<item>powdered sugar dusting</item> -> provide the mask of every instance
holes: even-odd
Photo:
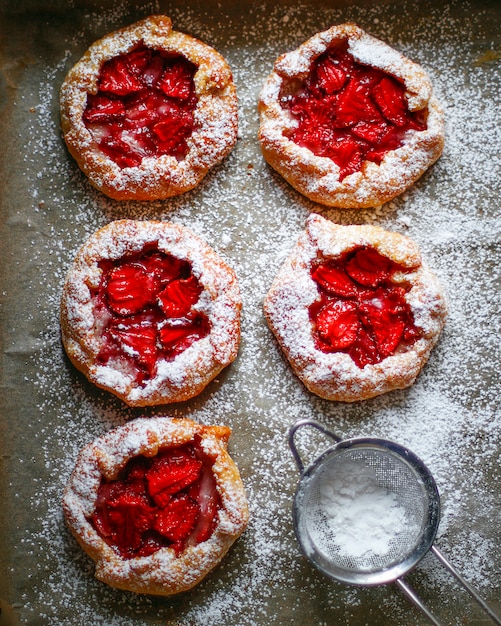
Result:
[[[388,486],[380,483],[374,469],[362,460],[341,461],[336,467],[327,467],[319,479],[319,501],[317,506],[318,514],[325,519],[324,528],[311,528],[313,542],[321,549],[324,542],[329,546],[329,540],[339,552],[341,558],[356,559],[357,567],[361,569],[370,568],[372,557],[388,555],[392,541],[399,540],[404,533],[414,531],[414,544],[418,531],[422,530],[411,519],[401,500],[401,494],[389,490]],[[333,535],[326,536],[325,529]]]
[[[199,581],[217,564],[246,526],[248,514],[243,486],[226,452],[226,438],[218,439],[217,433],[206,431],[193,421],[161,418],[142,418],[128,423],[102,436],[84,448],[80,454],[75,468],[65,489],[63,503],[66,519],[75,535],[96,562],[96,577],[114,586],[142,592],[166,594],[188,589]],[[148,556],[131,559],[122,558],[102,539],[88,519],[93,512],[102,476],[113,481],[129,459],[140,454],[154,455],[160,448],[185,444],[192,441],[195,435],[199,435],[202,442],[209,442],[204,447],[214,460],[213,470],[222,505],[218,513],[220,520],[209,539],[196,545],[191,545],[178,556],[169,548],[161,549]]]
[[[373,37],[356,25],[349,23],[335,26],[308,39],[298,49],[280,56],[275,63],[273,72],[267,77],[259,97],[260,126],[259,138],[265,158],[292,186],[312,200],[328,206],[347,208],[373,207],[400,194],[417,180],[436,160],[442,152],[444,129],[443,109],[433,94],[430,81],[424,69],[381,41]],[[379,165],[367,160],[361,168],[341,178],[342,167],[333,159],[311,151],[290,139],[290,132],[297,127],[298,122],[282,102],[282,92],[290,89],[288,82],[306,79],[314,61],[332,45],[341,41],[347,42],[348,51],[356,60],[399,77],[405,85],[408,105],[411,110],[427,109],[427,128],[417,132],[409,132],[401,146],[387,152]]]
[[[493,60],[492,28],[499,20],[498,10],[490,3],[404,1],[335,8],[332,3],[275,3],[170,5],[169,12],[176,29],[195,35],[221,52],[231,65],[239,97],[239,141],[231,154],[195,190],[164,203],[113,202],[92,188],[65,150],[59,127],[58,90],[67,71],[97,37],[161,9],[156,1],[137,6],[121,0],[113,9],[64,9],[50,48],[42,50],[36,18],[23,13],[23,29],[31,35],[32,59],[48,59],[29,65],[19,75],[11,109],[15,122],[8,134],[10,184],[5,186],[6,228],[17,245],[5,290],[6,350],[5,445],[11,458],[3,458],[13,512],[3,523],[10,541],[6,576],[0,576],[0,591],[28,624],[130,626],[158,621],[174,626],[281,624],[365,624],[389,626],[425,622],[393,588],[355,589],[328,581],[301,556],[293,532],[290,512],[297,473],[285,439],[289,427],[298,417],[316,417],[341,436],[372,435],[396,440],[421,456],[437,480],[442,499],[442,516],[437,544],[494,605],[499,606],[501,543],[499,516],[500,459],[499,364],[499,155],[499,76]],[[113,219],[163,219],[189,226],[219,253],[237,273],[243,298],[242,341],[238,359],[199,397],[168,411],[211,424],[226,423],[234,430],[229,446],[246,486],[251,510],[251,524],[215,571],[196,589],[179,597],[161,601],[113,590],[93,579],[93,565],[64,527],[60,505],[62,493],[81,446],[138,414],[160,415],[164,409],[138,412],[89,384],[64,359],[57,318],[64,276],[79,247],[90,234]],[[278,55],[295,48],[315,32],[351,20],[424,66],[446,111],[446,141],[443,156],[406,195],[374,210],[323,210],[296,193],[263,162],[257,143],[257,96]],[[447,292],[450,317],[428,363],[412,387],[356,404],[331,403],[309,394],[291,372],[263,319],[262,301],[276,273],[292,249],[312,209],[339,223],[371,223],[406,234],[416,241]],[[479,624],[482,617],[431,556],[409,578],[416,589],[444,622]],[[300,447],[307,460],[323,450],[327,441],[306,433]],[[22,32],[13,19],[12,39]],[[6,46],[18,51],[9,35]]]
[[[93,234],[78,252],[65,280],[61,302],[61,323],[63,342],[69,357],[89,379],[105,389],[109,389],[132,406],[157,405],[186,399],[196,395],[226,366],[234,360],[238,352],[241,300],[235,274],[208,245],[190,230],[179,225],[149,220],[117,220]],[[103,365],[98,358],[106,339],[99,329],[106,325],[106,313],[100,312],[92,292],[99,287],[103,272],[99,263],[104,260],[118,260],[125,256],[143,251],[146,246],[154,244],[159,251],[190,263],[193,274],[204,288],[193,309],[205,315],[210,323],[210,332],[190,345],[174,359],[158,359],[156,373],[143,384],[137,384],[134,368],[119,358],[110,360]],[[131,347],[130,354],[135,354]]]
[[[414,243],[401,235],[368,226],[339,226],[315,214],[307,218],[305,231],[300,237],[290,256],[279,270],[264,302],[264,309],[269,325],[296,373],[308,388],[322,397],[334,400],[352,401],[365,399],[412,384],[436,342],[445,320],[446,307],[442,290],[435,277],[422,263],[419,252]],[[319,298],[318,287],[310,274],[315,262],[336,258],[360,245],[370,245],[395,262],[403,261],[411,271],[406,276],[410,289],[405,298],[413,313],[414,320],[423,332],[423,336],[405,349],[400,349],[380,362],[359,367],[347,351],[324,352],[318,349],[312,331],[310,308]]]
[[[237,137],[237,106],[235,90],[230,71],[224,58],[211,47],[185,34],[172,30],[171,20],[162,16],[152,16],[106,35],[90,46],[85,54],[69,71],[61,87],[61,118],[64,135],[68,148],[93,184],[112,198],[146,200],[170,197],[189,190],[202,180],[208,170],[218,164],[233,148]],[[195,127],[187,142],[188,152],[179,162],[174,156],[164,154],[158,157],[144,157],[138,166],[122,168],[95,146],[102,131],[87,125],[83,117],[89,93],[97,93],[101,68],[105,62],[133,50],[139,44],[168,53],[181,54],[197,67],[194,78],[197,101],[195,112]]]

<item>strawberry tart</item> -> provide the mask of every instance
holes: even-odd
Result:
[[[265,160],[297,190],[313,201],[329,206],[344,208],[376,207],[390,200],[410,187],[440,156],[444,141],[444,121],[442,109],[433,93],[431,82],[424,70],[398,52],[351,23],[336,26],[315,35],[296,50],[279,57],[260,94],[259,103],[260,120],[259,139]]]
[[[188,35],[172,30],[171,19],[161,15],[151,17],[107,35],[93,44],[67,75],[62,86],[60,96],[62,130],[69,151],[93,185],[111,198],[143,200],[163,199],[183,193],[195,187],[211,169],[228,155],[236,142],[238,122],[237,97],[231,71],[226,61],[216,50]]]
[[[268,323],[296,374],[309,390],[325,399],[350,402],[365,399],[412,385],[426,361],[442,330],[447,313],[444,295],[436,278],[423,261],[417,245],[407,237],[368,225],[337,225],[315,214],[308,218],[305,232],[301,235],[295,248],[278,273],[265,299],[264,308]]]
[[[139,593],[170,595],[188,590],[200,582],[220,561],[247,526],[249,514],[245,491],[237,467],[226,450],[231,430],[225,426],[204,426],[187,419],[157,417],[137,419],[109,432],[83,448],[64,492],[63,506],[66,522],[82,548],[96,563],[95,575],[100,580],[114,587]]]
[[[176,224],[153,221],[119,220],[109,224],[92,235],[79,251],[67,275],[63,289],[60,314],[63,344],[72,363],[96,385],[113,393],[131,406],[149,406],[186,400],[201,392],[216,375],[236,358],[240,339],[241,298],[235,273],[208,245],[187,228]]]

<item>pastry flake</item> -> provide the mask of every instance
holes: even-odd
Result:
[[[214,49],[190,36],[173,30],[170,18],[158,14],[111,33],[94,43],[68,73],[61,88],[60,97],[62,131],[69,151],[94,186],[110,197],[119,200],[151,200],[168,198],[186,192],[199,184],[208,171],[224,159],[236,144],[238,123],[238,103],[231,70],[224,58]]]
[[[109,224],[92,235],[78,252],[65,280],[61,301],[60,315],[63,344],[71,361],[94,384],[111,392],[131,406],[149,406],[186,400],[200,393],[219,372],[236,358],[240,339],[241,297],[235,273],[211,248],[188,228],[171,223],[152,221],[119,220]]]
[[[325,399],[350,402],[371,398],[395,389],[402,389],[412,384],[426,362],[444,325],[447,311],[443,292],[435,276],[423,261],[417,245],[405,236],[387,231],[375,226],[337,225],[316,214],[308,218],[305,232],[301,235],[296,246],[278,273],[264,301],[264,310],[269,326],[296,374],[309,390]]]
[[[342,24],[315,35],[296,50],[282,55],[275,62],[274,69],[263,86],[258,105],[260,116],[259,140],[265,160],[298,191],[315,202],[339,208],[358,208],[379,206],[405,191],[436,161],[442,152],[444,140],[444,120],[442,108],[434,95],[430,79],[421,67],[384,43],[368,34],[354,24]]]
[[[157,417],[139,418],[109,432],[87,445],[81,451],[63,495],[63,510],[68,526],[80,545],[96,564],[95,577],[115,588],[156,595],[171,595],[193,588],[218,564],[247,526],[249,514],[245,490],[237,468],[226,449],[231,430],[225,426],[204,426],[187,419]]]

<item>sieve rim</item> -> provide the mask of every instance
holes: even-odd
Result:
[[[303,554],[312,564],[324,574],[337,581],[360,586],[375,586],[393,582],[414,568],[431,548],[435,539],[440,519],[440,497],[436,483],[430,471],[419,457],[407,448],[392,441],[377,438],[357,437],[340,441],[327,449],[302,471],[296,489],[293,502],[293,518],[295,534]],[[307,490],[307,485],[331,458],[353,448],[368,448],[392,455],[411,469],[421,481],[428,500],[427,515],[422,517],[428,520],[413,550],[403,558],[385,568],[369,571],[346,569],[337,565],[319,553],[308,534],[302,531],[303,521],[303,512],[300,501]]]

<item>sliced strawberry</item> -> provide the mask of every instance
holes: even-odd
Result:
[[[103,153],[109,157],[121,167],[136,167],[142,162],[142,156],[135,154],[127,143],[123,141],[120,136],[123,130],[121,130],[113,136],[105,137],[103,140],[99,142],[99,146]]]
[[[152,127],[152,131],[157,139],[157,147],[159,154],[167,154],[178,157],[184,156],[188,149],[187,140],[191,134],[193,127],[193,113],[186,111],[181,111],[161,120]]]
[[[95,504],[95,509],[91,519],[94,526],[101,536],[107,538],[111,537],[114,529],[108,513],[108,502],[112,500],[116,499],[126,491],[126,484],[124,483],[115,481],[110,483],[103,482],[99,487]]]
[[[376,103],[384,117],[389,121],[399,127],[406,126],[408,117],[408,109],[406,100],[404,94],[405,90],[404,86],[389,76],[385,76],[373,90],[373,96]]]
[[[120,551],[131,556],[141,546],[143,533],[152,527],[155,519],[154,509],[150,505],[146,498],[125,491],[121,495],[107,503],[109,523],[112,529],[110,537],[111,541],[116,544]]]
[[[172,111],[176,112],[177,108],[170,103],[163,95],[154,91],[145,91],[129,98],[125,103],[125,120],[130,128],[142,129],[149,128],[153,124],[157,122]]]
[[[165,144],[168,144],[168,150],[175,149],[175,148],[183,138],[183,129],[180,127],[177,115],[166,119],[161,120],[154,125],[152,129],[159,141]]]
[[[172,350],[174,349],[189,336],[192,334],[193,329],[191,325],[178,325],[176,326],[164,326],[160,329],[159,334],[160,341],[164,349],[168,350]]]
[[[346,270],[353,280],[363,286],[376,287],[389,277],[392,267],[392,262],[388,258],[381,255],[378,251],[373,248],[362,248],[351,257],[346,264]]]
[[[377,122],[370,122],[362,121],[357,123],[351,128],[351,132],[358,137],[374,145],[377,145],[383,141],[388,134],[391,128],[384,120]]]
[[[339,95],[337,103],[336,120],[337,125],[341,127],[347,127],[352,126],[362,121],[367,122],[377,122],[381,120],[381,115],[377,108],[373,103],[367,88],[365,84],[352,79],[345,88]]]
[[[124,57],[115,57],[104,64],[101,70],[99,82],[99,90],[121,96],[125,96],[135,92],[143,91],[144,87],[142,83],[130,70]]]
[[[399,316],[403,318],[410,315],[410,310],[405,298],[406,290],[402,287],[395,285],[390,288],[380,288],[374,293],[374,297],[380,300],[385,309],[386,310],[393,315]]]
[[[167,254],[161,253],[157,251],[146,256],[142,259],[141,263],[147,272],[152,273],[158,280],[161,286],[166,284],[166,283],[179,278],[186,278],[191,273],[190,266],[188,262]]]
[[[212,535],[218,520],[217,515],[221,505],[220,497],[218,492],[214,475],[210,467],[205,467],[200,479],[190,487],[188,494],[199,504],[199,515],[197,523],[192,532],[188,541],[189,545],[196,545],[205,541]]]
[[[150,377],[154,375],[156,368],[156,363],[158,355],[157,344],[157,331],[154,327],[136,325],[138,326],[127,326],[123,329],[110,328],[110,335],[126,354],[128,353],[135,358],[140,365],[145,368]]]
[[[139,265],[125,263],[116,267],[110,272],[106,288],[106,293],[109,305],[112,311],[120,315],[126,316],[135,314],[142,310],[146,305],[154,303],[160,286],[159,282],[154,275],[148,273]]]
[[[291,138],[294,142],[303,147],[306,147],[318,156],[329,156],[329,148],[336,139],[337,135],[335,129],[320,125],[319,125],[314,121],[308,125],[305,124],[295,131]]]
[[[156,457],[147,473],[148,488],[150,495],[158,506],[162,507],[165,506],[172,496],[184,489],[198,479],[200,475],[202,467],[202,462],[194,456],[194,454],[184,448],[170,450],[163,454]]]
[[[172,547],[178,555],[185,548],[185,542],[192,532],[197,522],[199,514],[199,505],[186,494],[181,494],[172,498],[159,512],[155,524],[155,530],[161,535],[173,543]]]
[[[346,83],[347,77],[346,71],[342,68],[338,60],[330,56],[325,56],[318,64],[316,68],[316,82],[318,85],[325,93],[330,95],[340,90],[344,85]]]
[[[156,146],[151,132],[147,129],[125,129],[121,134],[121,140],[127,147],[127,154],[132,153],[138,158],[142,159],[156,154]]]
[[[331,294],[347,297],[353,297],[357,295],[357,287],[343,269],[331,263],[323,263],[318,265],[312,273],[312,278]]]
[[[380,148],[382,149],[373,149],[369,150],[366,154],[366,158],[369,162],[370,161],[374,162],[379,165],[383,160],[388,152],[389,151],[385,148]]]
[[[166,315],[173,318],[178,317],[183,317],[190,311],[192,306],[197,302],[203,289],[196,277],[192,275],[188,278],[175,280],[167,284],[165,288],[158,296],[160,303],[162,309]]]
[[[339,180],[341,181],[347,176],[360,170],[363,160],[363,147],[356,139],[349,135],[346,135],[339,138],[329,146],[327,155],[339,166],[340,170]]]
[[[124,118],[125,114],[125,108],[123,102],[119,99],[102,95],[89,95],[86,108],[83,117],[84,121],[90,123],[98,123],[116,121]]]
[[[135,551],[134,556],[137,557],[144,557],[152,555],[160,549],[167,546],[168,542],[166,541],[153,530],[147,530],[143,535],[143,540],[141,546]]]
[[[190,99],[194,92],[195,88],[193,78],[196,67],[183,58],[178,58],[166,67],[158,86],[166,96],[182,100],[186,100]]]
[[[412,344],[423,336],[423,331],[412,323],[412,325],[406,324],[403,335],[403,340],[408,344]]]
[[[198,315],[187,318],[182,318],[173,320],[159,329],[159,337],[162,347],[167,353],[178,354],[186,349],[196,341],[208,335],[210,328],[209,322],[205,315]]]
[[[335,107],[337,100],[336,96],[313,97],[309,94],[305,94],[301,97],[295,98],[291,107],[291,112],[302,121],[300,123],[312,128],[315,126],[322,126],[326,128],[334,127]]]
[[[153,51],[147,48],[141,47],[123,56],[123,58],[130,71],[140,80],[143,73],[151,61]]]
[[[141,461],[146,461],[145,457],[135,457],[128,465],[126,476],[122,479],[110,482],[102,482],[98,490],[93,517],[94,524],[99,533],[104,537],[110,537],[114,531],[112,521],[109,516],[110,503],[116,502],[124,495],[137,497],[143,501],[148,501],[144,477],[138,469],[141,465]]]
[[[388,129],[386,133],[379,142],[379,144],[372,147],[367,151],[366,158],[377,163],[381,162],[389,151],[395,150],[401,146],[404,137],[407,130],[412,129],[419,130],[423,130],[427,127],[425,126],[418,128],[418,124],[411,119],[410,119],[404,128],[392,125],[388,125]]]
[[[362,325],[361,325],[359,329],[357,338],[349,351],[351,357],[358,367],[363,369],[366,365],[378,363],[382,360],[378,351],[378,347],[373,337],[366,331]]]
[[[151,88],[155,88],[159,86],[159,82],[164,71],[165,60],[161,54],[156,51],[152,53],[148,62],[143,69],[141,77],[142,82]]]
[[[405,323],[401,317],[390,310],[385,298],[377,298],[360,304],[360,312],[364,319],[365,325],[371,329],[373,336],[378,348],[379,355],[384,358],[394,353],[402,338],[405,327]]]
[[[377,343],[380,355],[384,358],[393,354],[401,342],[405,328],[405,324],[404,321],[397,319],[386,320],[384,314],[379,321],[373,323],[373,328],[375,339]]]
[[[350,301],[334,300],[327,303],[320,311],[316,319],[317,330],[322,340],[326,342],[333,350],[343,350],[351,346],[355,341],[357,337],[359,326],[359,322],[356,304]]]

